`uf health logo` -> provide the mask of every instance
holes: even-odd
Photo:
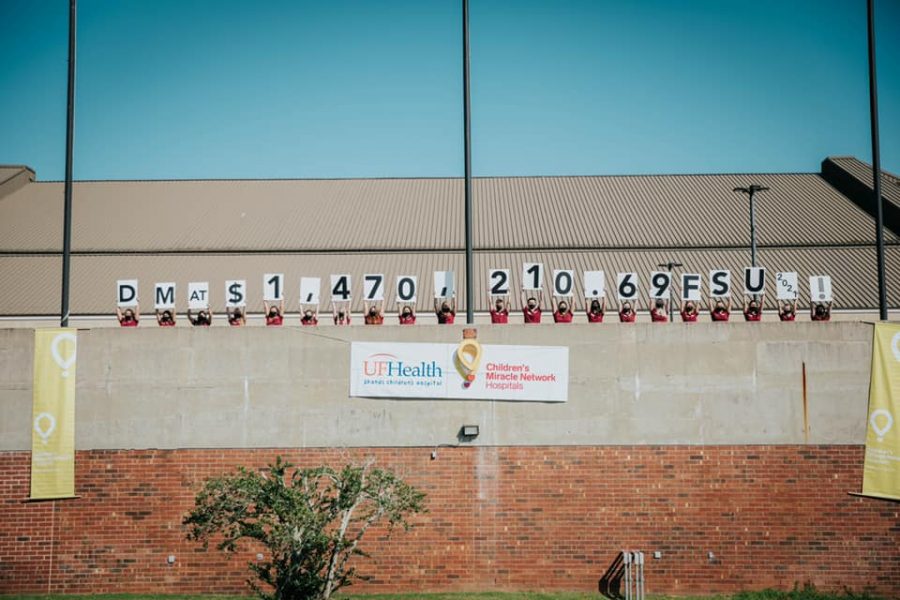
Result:
[[[366,377],[411,378],[415,379],[422,378],[443,378],[443,371],[436,361],[412,363],[403,360],[395,355],[387,353],[370,354],[363,362],[363,372]]]

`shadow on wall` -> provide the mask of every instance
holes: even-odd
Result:
[[[624,572],[624,565],[623,554],[620,552],[616,557],[599,581],[599,592],[604,596],[612,600],[620,600],[623,598],[621,586]]]

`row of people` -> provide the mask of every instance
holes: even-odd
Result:
[[[537,324],[541,322],[543,310],[540,297],[522,295],[523,321],[527,324]],[[504,324],[509,322],[510,308],[509,297],[492,295],[490,315],[492,324]],[[456,316],[456,298],[435,299],[434,311],[439,324],[453,324]],[[730,298],[717,298],[708,302],[706,309],[712,321],[722,322],[730,320],[732,306]],[[585,300],[584,312],[588,323],[602,323],[607,313],[606,298]],[[382,325],[385,317],[383,301],[364,303],[363,321],[367,325]],[[556,298],[552,315],[555,323],[572,323],[576,317],[569,300]],[[283,326],[285,315],[284,301],[277,303],[264,303],[266,326]],[[652,322],[668,322],[672,318],[670,300],[657,299],[652,302],[649,312]],[[761,321],[763,312],[761,298],[745,298],[742,313],[746,321]],[[117,318],[122,327],[137,327],[140,320],[140,310],[138,305],[132,308],[117,308]],[[332,317],[335,325],[344,326],[352,324],[349,303],[332,303]],[[212,326],[213,313],[208,307],[194,312],[190,308],[186,314],[192,326]],[[678,308],[682,322],[695,322],[699,320],[701,308],[697,302],[687,300]],[[637,308],[633,302],[625,300],[618,304],[616,313],[620,322],[628,323],[637,321]],[[400,325],[413,325],[417,322],[415,305],[411,303],[399,303],[397,312]],[[829,321],[831,313],[831,302],[810,304],[810,319],[814,321]],[[778,316],[781,321],[795,321],[797,314],[797,300],[779,302]],[[227,320],[230,326],[246,326],[246,311],[239,307],[227,309]],[[156,310],[156,320],[160,327],[172,327],[176,326],[176,313],[169,309]],[[305,307],[299,320],[302,326],[317,326],[319,321],[318,307]]]

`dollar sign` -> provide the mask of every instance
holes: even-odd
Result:
[[[239,301],[243,298],[239,291],[240,289],[240,284],[234,283],[230,286],[229,291],[232,295],[232,301],[235,302]]]

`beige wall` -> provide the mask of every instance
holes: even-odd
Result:
[[[349,399],[349,341],[455,342],[461,339],[461,326],[370,327],[161,329],[153,327],[131,330],[100,328],[79,331],[76,442],[79,449],[124,448],[385,446],[434,446],[457,443],[456,434],[462,424],[478,424],[482,430],[474,445],[717,444],[775,444],[804,443],[802,364],[806,365],[810,444],[859,444],[864,442],[872,327],[860,322],[749,323],[656,325],[480,326],[478,339],[484,343],[570,346],[569,402],[562,404],[469,401]],[[4,329],[0,331],[0,450],[30,449],[33,331],[25,329]]]

